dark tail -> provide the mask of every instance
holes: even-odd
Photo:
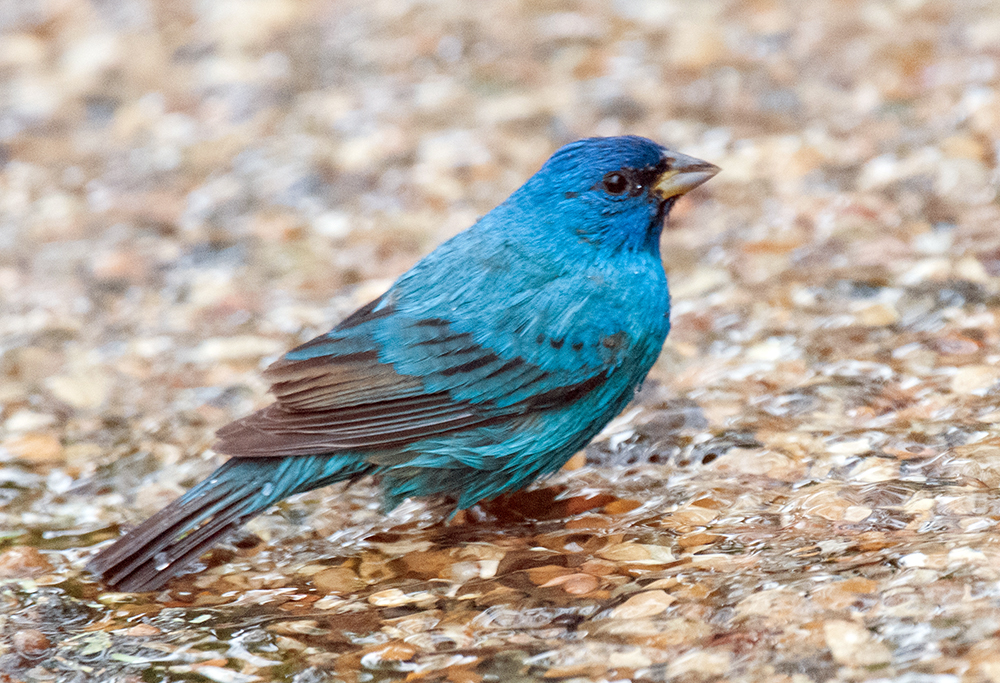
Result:
[[[323,455],[280,458],[232,458],[192,489],[92,558],[86,568],[97,575],[109,586],[128,592],[156,590],[177,575],[209,548],[253,517],[288,496],[365,474],[370,466],[354,457],[342,455]]]

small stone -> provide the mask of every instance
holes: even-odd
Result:
[[[716,23],[699,17],[699,19],[680,19],[674,28],[671,40],[667,42],[670,46],[668,60],[676,68],[698,70],[705,69],[727,54],[723,33]]]
[[[871,451],[872,447],[871,442],[867,439],[857,439],[832,443],[827,446],[828,453],[838,455],[859,455]]]
[[[873,594],[878,588],[877,582],[873,580],[859,577],[854,577],[826,585],[810,593],[810,600],[823,608],[831,610],[840,610],[849,608],[863,595]]]
[[[527,570],[529,578],[533,584],[541,586],[547,585],[554,579],[571,574],[571,570],[561,566],[555,565],[546,565],[539,567],[534,567]]]
[[[597,631],[602,634],[623,638],[648,647],[667,648],[685,645],[694,645],[711,636],[713,629],[710,625],[699,619],[681,618],[659,619],[641,618],[639,619],[618,619],[608,620],[597,625]]]
[[[313,603],[312,608],[319,610],[324,610],[333,609],[342,605],[346,602],[344,599],[334,595],[330,595],[319,599]]]
[[[542,588],[561,586],[565,592],[575,595],[582,595],[596,590],[600,584],[599,580],[591,574],[581,573],[575,573],[556,577],[541,585]]]
[[[827,644],[835,661],[845,666],[864,667],[869,667],[887,664],[891,661],[891,654],[887,646],[876,638],[863,626],[854,622],[839,620],[827,621],[823,626],[823,632]]]
[[[32,433],[11,439],[4,442],[3,447],[18,459],[24,461],[34,463],[55,463],[63,460],[63,448],[58,438],[52,434]]]
[[[875,483],[895,480],[899,478],[900,474],[899,462],[895,460],[890,460],[871,458],[867,458],[859,462],[857,466],[851,469],[850,475],[852,480],[868,483]]]
[[[686,674],[692,674],[691,678],[699,680],[722,677],[730,670],[732,655],[729,651],[718,649],[697,649],[680,655],[670,662],[667,669],[667,679],[681,678]]]
[[[990,365],[973,365],[959,368],[952,378],[951,383],[951,390],[957,394],[982,396],[995,386],[1000,378],[1000,369]]]
[[[838,495],[837,491],[826,489],[808,495],[795,506],[803,513],[832,521],[843,521],[847,511],[851,506],[850,502]]]
[[[377,651],[378,658],[383,661],[406,661],[412,658],[416,654],[417,649],[409,644],[396,642],[398,643],[392,643],[386,647]]]
[[[452,563],[439,574],[441,578],[461,583],[475,579],[484,579],[491,578],[495,575],[499,565],[499,561],[495,560],[483,560],[481,561],[461,561]]]
[[[439,551],[418,551],[405,554],[401,559],[408,573],[425,578],[443,577],[442,573],[446,572],[454,560],[447,552]]]
[[[301,652],[308,649],[308,645],[300,640],[283,635],[279,635],[275,637],[274,642],[278,649],[286,651]]]
[[[854,505],[847,508],[844,512],[843,519],[844,521],[853,523],[860,522],[868,518],[873,512],[871,507]]]
[[[81,410],[95,410],[101,407],[107,399],[112,386],[111,376],[99,368],[89,367],[67,374],[57,375],[47,379],[45,383],[47,388],[56,398],[74,408]]]
[[[37,657],[51,646],[49,639],[40,631],[36,629],[23,629],[14,633],[11,639],[11,642],[16,650],[26,656],[31,657]]]
[[[638,500],[624,499],[619,499],[605,505],[603,509],[604,512],[611,515],[625,514],[641,507],[642,503]]]
[[[757,476],[766,476],[772,479],[784,481],[794,481],[800,479],[805,471],[803,464],[783,453],[764,448],[730,448],[726,453],[711,463],[710,467],[722,473],[727,473]]]
[[[330,239],[341,239],[347,236],[351,231],[351,222],[350,215],[345,212],[333,210],[325,212],[314,218],[312,222],[312,227],[314,231],[323,236]]]
[[[792,623],[810,614],[811,610],[807,600],[802,595],[786,589],[779,588],[754,593],[740,601],[736,606],[736,613],[739,617],[746,618],[752,617],[762,619],[769,624],[777,626]]]
[[[704,526],[720,515],[719,511],[712,509],[692,504],[674,511],[663,518],[660,523],[663,527],[674,529],[678,529],[686,527],[695,527]]]
[[[704,600],[712,594],[712,586],[707,582],[696,582],[694,583],[682,583],[671,588],[671,594],[679,599],[693,601],[699,601]],[[710,558],[714,556],[709,554],[698,557]],[[657,582],[653,582],[648,588],[656,587]]]
[[[680,585],[680,580],[675,577],[669,577],[667,578],[658,579],[644,586],[647,590],[660,589],[668,590]]]
[[[122,631],[124,635],[136,637],[147,637],[159,635],[163,632],[160,629],[150,624],[146,624],[138,624]]]
[[[283,344],[277,340],[258,336],[246,335],[230,337],[222,337],[206,339],[193,351],[194,361],[203,363],[258,358],[278,353],[284,348]]]
[[[427,592],[420,592],[408,594],[399,589],[388,589],[386,590],[377,592],[368,596],[368,602],[373,605],[380,607],[395,607],[409,604],[420,603],[432,603],[436,601],[436,597],[432,594]]]
[[[586,464],[586,458],[585,453],[581,451],[575,454],[563,465],[562,470],[569,471],[580,469]]]
[[[657,615],[665,611],[677,599],[662,590],[655,590],[651,591],[645,591],[632,596],[622,604],[612,610],[611,617],[617,619],[635,619]]]
[[[662,546],[631,543],[620,543],[605,548],[595,553],[601,558],[616,562],[624,562],[640,564],[664,564],[676,560],[670,549]]]
[[[330,567],[313,575],[311,579],[317,590],[324,593],[350,593],[361,589],[367,584],[361,579],[348,567]]]
[[[57,421],[54,415],[23,409],[15,412],[5,421],[3,426],[5,431],[9,434],[21,433],[38,430],[49,426],[53,424]]]
[[[589,560],[580,565],[579,569],[584,572],[596,576],[603,576],[613,574],[617,571],[618,566],[615,563],[604,560],[594,559],[596,560]]]
[[[856,317],[858,324],[865,326],[876,327],[884,327],[894,324],[900,320],[900,313],[891,305],[880,303],[876,303],[863,308],[858,312]]]
[[[588,680],[592,680],[592,676],[596,670],[602,670],[597,665],[586,663],[563,666],[554,666],[547,669],[543,675],[544,679],[569,679],[573,681]]]
[[[315,636],[327,634],[328,630],[320,626],[319,622],[312,620],[289,620],[268,625],[267,630],[277,634],[289,636]]]
[[[53,566],[41,552],[33,547],[23,546],[17,546],[7,550],[0,555],[0,578],[29,578],[39,576],[53,571]]]
[[[95,461],[106,450],[100,444],[91,442],[79,442],[67,445],[64,450],[64,459],[67,465],[79,467]]]
[[[684,535],[677,539],[678,546],[684,548],[688,548],[712,545],[720,541],[723,537],[715,534],[707,533],[694,533]]]
[[[639,648],[631,648],[627,650],[611,652],[608,658],[608,665],[613,668],[637,669],[650,666],[652,660]]]

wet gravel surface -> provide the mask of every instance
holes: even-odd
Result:
[[[0,682],[85,681],[344,682],[387,681],[888,681],[943,683],[1000,681],[1000,207],[1000,7],[976,0],[516,2],[0,0]],[[507,197],[558,145],[581,136],[640,133],[723,167],[723,173],[678,203],[662,245],[673,294],[673,330],[657,365],[633,405],[558,476],[451,520],[440,500],[411,501],[385,516],[371,481],[313,492],[284,502],[160,593],[108,593],[81,569],[97,547],[161,507],[219,464],[210,448],[214,430],[267,401],[261,367],[372,298],[423,254]]]

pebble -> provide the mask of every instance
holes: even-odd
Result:
[[[39,464],[48,463],[58,463],[64,459],[64,449],[58,438],[54,434],[34,433],[25,435],[4,441],[3,448],[17,459]]]
[[[329,567],[311,575],[310,579],[315,588],[322,593],[349,593],[358,591],[367,584],[348,567]]]
[[[35,577],[52,572],[54,568],[42,552],[32,547],[24,546],[15,546],[0,553],[0,578],[28,578]]]
[[[859,667],[872,667],[886,664],[891,661],[891,652],[886,645],[874,637],[872,633],[862,625],[852,621],[832,620],[824,623],[823,630],[826,643],[835,661],[848,666]]]
[[[615,619],[637,619],[656,615],[666,611],[676,598],[661,590],[643,591],[632,596],[622,604],[614,608],[611,613],[611,617]]]
[[[34,658],[41,656],[45,651],[51,647],[52,643],[46,635],[37,629],[23,629],[15,632],[11,638],[11,643],[16,650],[25,657]]]
[[[675,559],[670,549],[663,546],[633,543],[622,543],[609,546],[598,551],[597,555],[603,559],[616,562],[639,564],[659,564],[671,562]]]

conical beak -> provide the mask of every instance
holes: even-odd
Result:
[[[661,199],[665,200],[682,195],[707,181],[716,175],[721,169],[711,163],[672,151],[666,156],[669,163],[668,169],[660,177],[652,189]]]

